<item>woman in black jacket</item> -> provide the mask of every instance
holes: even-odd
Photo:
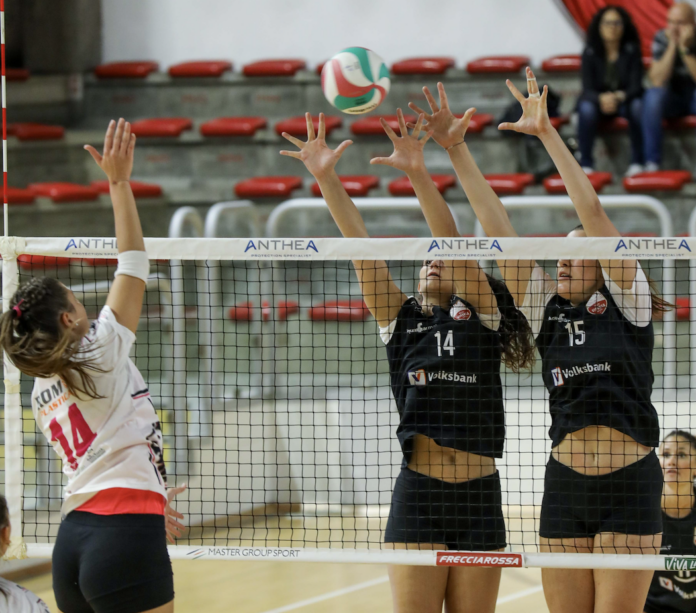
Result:
[[[639,34],[628,13],[623,8],[610,5],[597,12],[588,28],[587,43],[582,59],[582,93],[578,102],[579,126],[579,140],[581,156],[581,165],[586,172],[594,170],[592,153],[598,122],[603,119],[619,116],[625,117],[629,120],[632,157],[626,176],[631,176],[643,171],[644,164],[641,124],[641,117],[643,68]]]

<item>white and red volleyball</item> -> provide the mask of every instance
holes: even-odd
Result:
[[[391,82],[390,73],[382,58],[370,50],[360,47],[351,47],[341,51],[326,62],[323,68],[321,78],[324,95],[331,104],[343,112],[350,114],[361,114],[369,112],[378,107],[385,99],[389,91]]]

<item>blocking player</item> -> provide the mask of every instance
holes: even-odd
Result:
[[[392,389],[401,420],[397,432],[404,458],[394,489],[385,538],[387,546],[400,549],[461,550],[495,551],[506,547],[505,525],[502,511],[500,482],[494,459],[502,457],[505,429],[500,367],[501,358],[514,369],[526,368],[533,359],[533,348],[527,324],[502,284],[486,276],[476,261],[447,261],[434,259],[424,261],[419,273],[418,297],[408,297],[394,282],[385,261],[353,261],[366,304],[378,323],[390,366]],[[395,612],[441,613],[444,602],[448,612],[494,612],[501,569],[392,566],[389,570]],[[317,136],[307,113],[308,142],[282,134],[301,150],[280,152],[302,161],[318,182],[330,210],[344,237],[368,238],[367,230],[358,210],[343,187],[333,168],[351,141],[343,142],[334,152],[326,146],[324,118],[321,114]],[[431,200],[442,200],[424,166],[422,150],[429,134],[419,140],[422,117],[410,136],[400,113],[401,138],[385,127],[396,149],[390,158],[372,160],[402,169],[409,174],[434,235],[459,236],[455,225],[446,219],[435,219],[432,212],[445,202],[432,206]]]
[[[691,433],[681,430],[674,430],[665,437],[659,449],[659,457],[664,475],[664,487],[662,501],[663,532],[661,554],[671,556],[687,555],[696,556],[696,495],[694,489],[694,480],[696,476],[696,438]],[[683,570],[665,571],[655,571],[645,605],[645,613],[696,613],[696,576],[693,571]]]
[[[35,378],[31,404],[37,424],[63,461],[63,470],[68,479],[62,511],[63,517],[53,552],[53,587],[59,609],[64,613],[132,613],[173,611],[173,576],[165,541],[179,535],[179,515],[167,503],[184,488],[166,489],[158,421],[144,379],[129,357],[141,311],[149,265],[136,205],[129,181],[132,169],[135,138],[128,123],[122,120],[109,123],[102,155],[89,145],[85,147],[109,179],[119,253],[114,282],[98,319],[90,324],[84,307],[70,289],[51,277],[36,277],[23,284],[10,300],[9,308],[0,319],[0,345],[20,371]]]
[[[654,449],[659,443],[658,415],[651,403],[653,333],[652,314],[670,307],[651,291],[651,286],[637,261],[561,260],[557,263],[557,281],[553,281],[535,261],[498,261],[507,286],[531,324],[542,359],[543,378],[550,395],[552,452],[547,465],[540,526],[540,550],[548,552],[658,553],[662,529],[661,511],[662,473]],[[641,612],[652,576],[652,571],[590,570],[546,568],[541,571],[546,599],[551,613]],[[538,136],[555,162],[583,225],[568,236],[620,236],[604,211],[589,180],[550,123],[546,107],[547,87],[541,95],[533,72],[527,68],[529,98],[525,98],[508,80],[508,86],[523,108],[523,116],[516,124],[501,124],[500,128]],[[439,84],[440,106],[427,91],[432,113],[425,116],[437,142],[445,147],[476,214],[488,236],[517,236],[501,203],[480,172],[464,141],[469,115],[458,121],[449,110],[443,85]]]

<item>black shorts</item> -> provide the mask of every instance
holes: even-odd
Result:
[[[502,510],[502,499],[499,473],[461,483],[449,483],[417,473],[407,468],[402,468],[395,484],[384,541],[388,543],[421,543],[444,544],[451,550],[480,551],[490,551],[506,548],[506,530]]]
[[[653,451],[642,459],[610,474],[599,476],[585,476],[550,457],[546,468],[539,534],[545,538],[586,538],[609,532],[634,535],[650,535],[662,532],[661,500],[663,485],[663,475],[657,455]]]
[[[54,549],[52,562],[53,586],[58,608],[64,613],[138,613],[162,606],[173,600],[174,594],[172,569],[166,545],[165,516],[143,514],[102,516],[73,510],[61,523]]]

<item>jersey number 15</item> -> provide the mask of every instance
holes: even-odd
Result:
[[[585,342],[586,334],[583,328],[584,322],[580,320],[581,321],[568,322],[565,327],[568,330],[570,346],[583,345]]]
[[[51,432],[51,441],[59,443],[63,450],[70,466],[74,471],[78,468],[77,458],[82,457],[87,451],[96,437],[90,428],[76,404],[73,403],[68,409],[68,416],[70,423],[73,443],[75,448],[74,453],[61,426],[58,422],[56,418],[52,419],[49,425]]]

